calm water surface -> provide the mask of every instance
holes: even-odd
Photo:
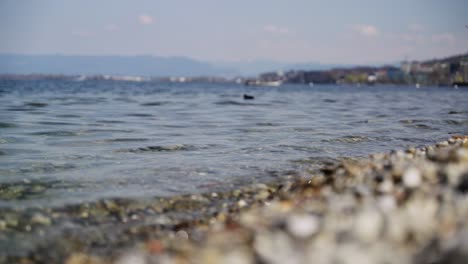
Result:
[[[357,157],[398,148],[430,144],[447,138],[452,134],[468,134],[468,89],[396,87],[308,86],[283,86],[278,88],[252,87],[230,84],[182,84],[97,81],[78,82],[66,81],[1,81],[0,86],[0,186],[5,192],[0,198],[0,207],[52,206],[99,199],[105,197],[133,197],[166,196],[186,193],[203,192],[258,182],[266,182],[289,176],[298,177],[306,175],[307,170],[325,161],[341,157]],[[253,94],[256,100],[242,100],[243,93]]]

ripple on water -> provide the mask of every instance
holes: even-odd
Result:
[[[63,118],[78,118],[82,117],[80,115],[70,114],[59,114],[61,115],[56,115],[56,117]]]
[[[48,104],[47,103],[39,102],[28,102],[24,103],[24,106],[34,107],[36,108],[40,108],[48,106]]]
[[[142,106],[159,106],[166,105],[170,103],[169,101],[156,101],[152,102],[148,102],[140,104]]]
[[[404,126],[408,128],[411,128],[423,130],[438,130],[438,129],[427,124],[432,123],[436,123],[435,121],[431,120],[420,120],[416,119],[412,120],[410,119],[408,120],[400,120],[399,122]]]
[[[146,138],[114,138],[112,139],[105,139],[96,141],[96,143],[106,143],[129,142],[142,142],[150,140]]]
[[[96,123],[112,124],[119,124],[126,123],[125,121],[117,120],[97,120]]]
[[[39,122],[38,123],[38,124],[45,125],[53,125],[51,126],[60,125],[80,125],[76,123],[64,122],[48,121],[41,121]]]
[[[127,116],[136,117],[150,117],[154,116],[152,114],[144,113],[129,113],[131,114],[127,114]]]
[[[63,105],[69,106],[74,105],[90,105],[97,104],[101,103],[106,102],[106,98],[73,98],[73,101],[71,101],[60,103]]]
[[[468,114],[468,110],[466,111],[450,111],[447,113],[452,115],[464,114]]]
[[[184,151],[196,150],[196,147],[191,145],[178,144],[174,144],[176,145],[156,146],[149,146],[136,148],[124,149],[115,150],[114,152],[123,153],[136,153],[155,152],[165,152]]]
[[[267,122],[259,122],[254,125],[259,126],[265,126],[269,127],[272,126],[270,127],[276,126],[280,126],[279,124]]]
[[[220,101],[213,103],[217,105],[228,106],[266,106],[271,104],[254,103],[250,103],[242,102],[231,100],[222,100],[224,101]]]
[[[29,133],[29,135],[38,136],[52,136],[65,137],[78,136],[82,134],[82,133],[75,131],[58,130],[55,130],[51,131],[44,131]]]
[[[444,123],[451,125],[461,125],[468,124],[468,120],[444,120]]]
[[[17,125],[13,123],[4,122],[0,122],[0,129],[5,128],[12,128],[17,127]]]
[[[83,133],[130,133],[134,132],[134,130],[128,129],[87,129],[89,130],[84,130]]]
[[[8,155],[8,156],[12,155],[23,154],[36,154],[41,152],[38,150],[27,149],[13,148],[2,148],[1,151],[3,154],[4,155]]]
[[[354,143],[367,142],[372,140],[372,138],[364,136],[354,135],[349,135],[345,136],[331,139],[325,139],[321,141],[324,142],[332,142],[349,143]]]
[[[24,112],[36,110],[34,108],[28,107],[20,107],[16,106],[14,107],[10,107],[6,109],[7,111],[16,112]]]

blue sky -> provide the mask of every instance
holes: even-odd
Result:
[[[38,54],[186,56],[207,61],[243,61],[263,59],[291,62],[318,61],[324,63],[349,63],[356,64],[390,62],[400,61],[406,57],[410,59],[425,59],[445,56],[468,51],[468,30],[465,26],[468,22],[468,0],[364,0],[360,1],[340,0],[239,0],[233,1],[211,0],[178,0],[128,1],[106,0],[95,1],[87,0],[76,1],[50,0],[1,0],[0,5],[0,53]]]

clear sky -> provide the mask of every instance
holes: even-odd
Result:
[[[468,0],[278,0],[165,0],[131,1],[103,0],[0,0],[0,53],[94,55],[135,55],[184,56],[209,61],[240,61],[264,59],[292,62],[318,61],[324,63],[372,63],[400,61],[406,57],[410,59],[425,59],[450,55],[468,51]]]

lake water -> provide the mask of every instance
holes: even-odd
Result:
[[[289,177],[307,176],[310,170],[329,160],[341,157],[361,157],[372,153],[430,144],[447,139],[451,134],[468,134],[468,89],[384,86],[368,87],[342,86],[313,86],[286,85],[279,87],[249,87],[233,84],[174,84],[168,83],[96,81],[75,82],[71,81],[0,81],[0,195],[0,207],[56,206],[95,200],[106,197],[135,197],[166,196],[232,188],[252,183],[272,181]],[[243,100],[244,93],[255,96],[255,100]]]

